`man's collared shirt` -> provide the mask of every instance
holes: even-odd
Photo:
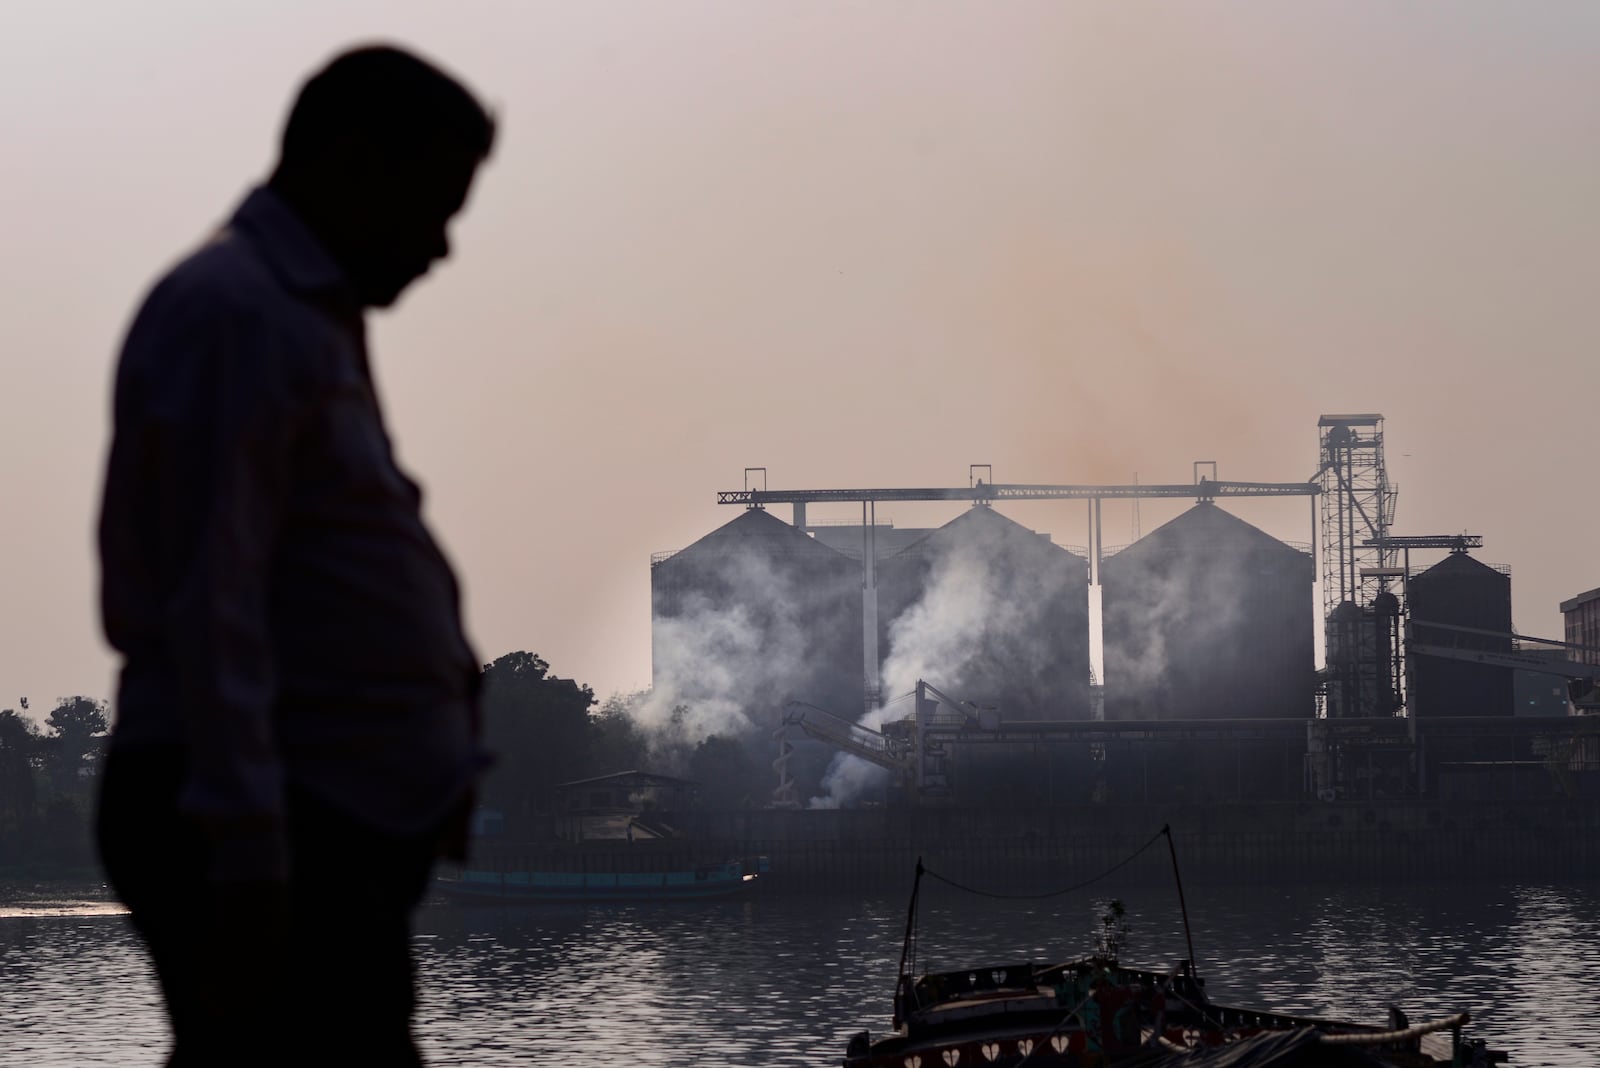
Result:
[[[461,627],[456,579],[421,518],[419,489],[396,465],[369,374],[360,310],[338,266],[284,201],[267,188],[252,192],[223,231],[156,284],[130,329],[118,366],[114,402],[115,425],[100,526],[104,626],[110,641],[124,656],[113,745],[182,745],[191,775],[179,804],[241,854],[225,864],[238,877],[280,876],[283,791],[292,782],[380,827],[406,832],[424,829],[464,793],[478,765],[470,712],[478,665]]]

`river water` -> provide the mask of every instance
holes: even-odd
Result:
[[[489,1066],[621,1063],[651,1066],[837,1065],[850,1033],[886,1030],[905,920],[904,897],[770,894],[745,900],[661,905],[468,907],[431,903],[418,913],[416,947],[423,990],[416,1031],[431,1065]],[[1510,1053],[1516,1067],[1600,1065],[1600,1036],[1589,1017],[1600,968],[1600,885],[1525,885],[1188,888],[1196,954],[1214,1000],[1297,1012],[1381,1019],[1388,1004],[1400,1005],[1415,1022],[1466,1009],[1474,1014],[1474,1031]],[[159,1065],[167,1040],[158,994],[124,916],[94,895],[35,894],[25,903],[0,904],[0,1066]],[[987,901],[926,882],[919,927],[921,964],[934,968],[1067,959],[1089,949],[1099,909],[1090,891],[1034,903]],[[1125,898],[1131,932],[1123,959],[1161,966],[1185,954],[1182,925],[1174,892],[1138,889]]]

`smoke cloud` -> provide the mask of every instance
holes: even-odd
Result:
[[[1088,615],[1086,562],[989,509],[974,509],[921,542],[882,563],[880,570],[880,609],[892,613],[882,674],[886,706],[864,714],[858,722],[872,728],[913,713],[912,703],[898,701],[924,679],[958,699],[995,707],[1011,717],[1082,717],[1088,713]],[[884,783],[888,772],[857,757],[840,753],[823,779],[824,795],[811,800],[815,808],[851,804]]]
[[[755,729],[751,717],[753,695],[771,687],[774,676],[783,676],[794,649],[754,624],[751,611],[743,604],[720,609],[704,596],[696,596],[684,615],[654,621],[655,675],[653,686],[629,707],[635,724],[652,736],[671,731],[675,740],[695,744],[714,734],[743,734]]]
[[[654,610],[652,624],[654,675],[652,688],[633,702],[629,715],[658,753],[682,752],[713,735],[742,739],[754,751],[763,750],[790,700],[806,701],[848,716],[861,707],[860,566],[764,512],[752,511],[658,565],[653,576]],[[822,768],[819,753],[806,752],[790,770],[805,779],[803,789],[814,789]]]
[[[654,687],[633,701],[629,713],[655,749],[681,752],[714,735],[764,741],[796,698],[850,719],[860,707],[861,602],[859,565],[765,513],[752,512],[660,565],[655,576]],[[911,694],[924,679],[958,700],[997,710],[1001,720],[1089,717],[1089,595],[1085,560],[988,508],[974,508],[920,541],[878,563],[884,705],[855,719],[873,731],[915,713]],[[1312,564],[1243,522],[1208,504],[1188,512],[1107,561],[1103,608],[1107,714],[1110,718],[1279,714],[1293,702],[1283,694],[1307,689],[1293,665],[1311,656],[1307,627]],[[824,770],[814,747],[798,784],[817,808],[856,804],[882,792],[892,772],[853,755],[833,752]],[[1281,669],[1261,664],[1263,649],[1271,649]]]
[[[821,781],[822,794],[810,798],[807,807],[814,809],[833,809],[856,803],[889,785],[891,774],[888,770],[848,753],[838,753],[831,761]]]
[[[884,693],[897,696],[914,689],[919,679],[959,690],[991,643],[1013,641],[1025,647],[1037,644],[1034,636],[1026,633],[1026,612],[1009,595],[1006,569],[988,554],[988,545],[962,540],[936,556],[930,571],[928,588],[920,600],[892,621],[889,630],[890,650],[883,667]]]
[[[996,707],[1008,718],[1074,718],[1086,715],[1088,676],[1088,609],[1086,561],[987,508],[974,509],[902,555],[909,559],[897,567],[886,563],[884,570],[890,598],[898,595],[911,603],[891,621],[883,676],[887,695],[909,692],[923,678],[958,698]],[[911,597],[894,589],[915,591]]]

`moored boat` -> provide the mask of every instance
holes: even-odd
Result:
[[[929,871],[918,860],[894,1000],[892,1032],[879,1038],[864,1030],[849,1039],[843,1068],[1018,1068],[1132,1066],[1140,1068],[1304,1068],[1330,1066],[1373,1068],[1481,1068],[1506,1061],[1506,1055],[1462,1034],[1471,1017],[1458,1012],[1414,1024],[1395,1007],[1383,1023],[1357,1023],[1213,1003],[1196,968],[1185,905],[1183,919],[1190,956],[1164,970],[1130,967],[1119,961],[1121,906],[1103,918],[1112,937],[1102,937],[1097,953],[1056,964],[1010,963],[915,975],[917,901],[924,874],[957,888],[994,897],[1025,896],[974,890]],[[1139,853],[1166,835],[1178,876],[1170,829],[1164,827]]]
[[[844,1068],[899,1068],[1061,1066],[1137,1065],[1144,1068],[1226,1064],[1232,1068],[1288,1068],[1301,1065],[1389,1066],[1393,1068],[1488,1065],[1506,1058],[1461,1034],[1470,1017],[1462,1013],[1413,1025],[1396,1011],[1384,1024],[1360,1024],[1212,1003],[1184,960],[1165,972],[1126,966],[1113,959],[1093,956],[1055,965],[1011,964],[902,978],[895,1000],[896,1032],[876,1039],[863,1030],[849,1041]],[[1425,1039],[1437,1035],[1441,1040],[1424,1048]]]

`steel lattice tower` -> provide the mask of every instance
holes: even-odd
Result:
[[[1397,565],[1397,550],[1365,545],[1369,541],[1387,538],[1393,522],[1398,489],[1388,481],[1384,458],[1382,415],[1373,414],[1356,415],[1323,415],[1320,420],[1320,469],[1323,563],[1324,610],[1328,613],[1347,600],[1366,608],[1377,594],[1391,586],[1391,576],[1383,574]]]
[[[1329,714],[1338,716],[1392,714],[1396,697],[1385,692],[1379,678],[1378,657],[1365,647],[1373,641],[1371,618],[1380,594],[1391,594],[1399,587],[1398,550],[1386,544],[1394,518],[1398,490],[1388,480],[1384,457],[1382,415],[1373,414],[1323,416],[1319,419],[1323,601],[1328,624]]]

